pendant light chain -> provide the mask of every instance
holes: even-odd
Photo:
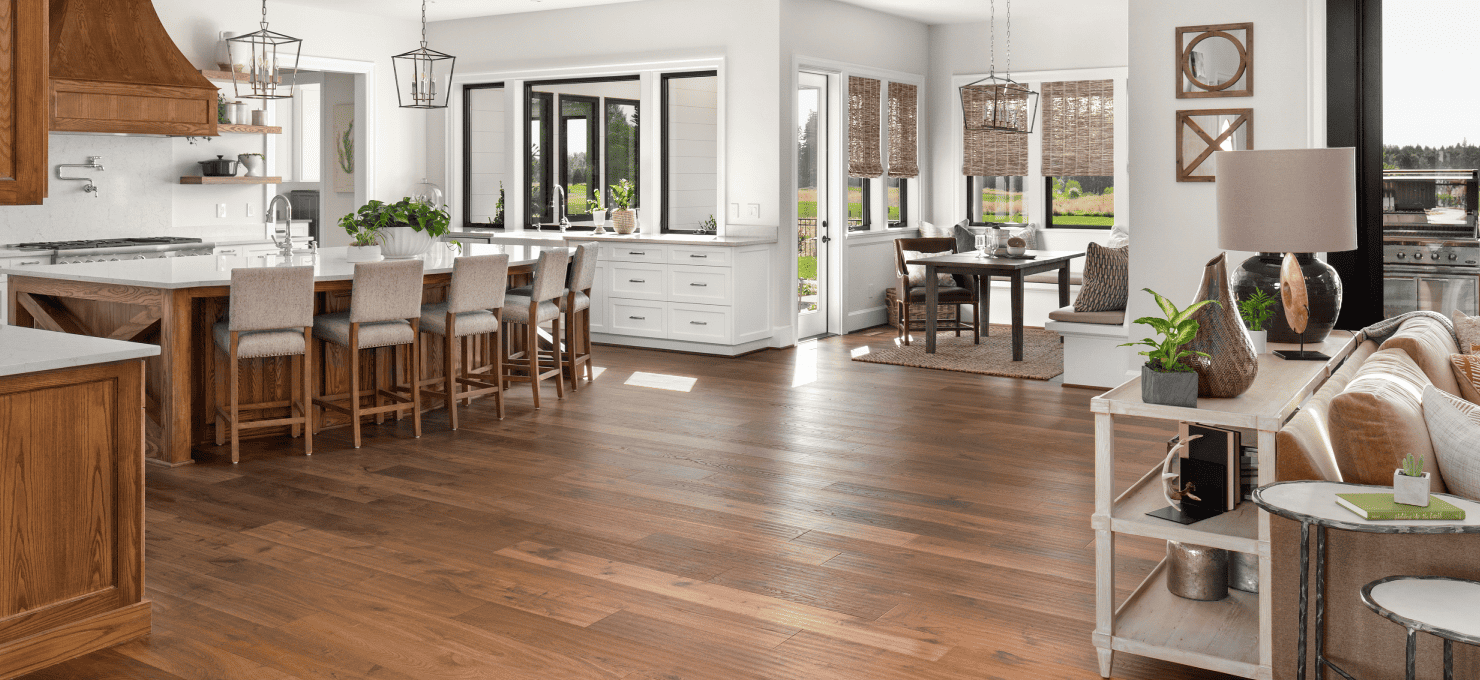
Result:
[[[425,48],[427,46],[426,33],[426,9],[427,1],[423,0],[422,4],[421,19],[421,47]]]
[[[1010,10],[1011,0],[1007,0],[1006,5],[1006,33],[1007,43],[1006,56],[1007,78],[1011,81],[1011,8]]]
[[[262,18],[260,23],[260,27],[265,30],[267,29],[268,25],[266,4],[266,0],[262,0]]]
[[[990,10],[989,28],[990,44],[989,75],[995,75],[995,0],[990,0],[989,4]]]

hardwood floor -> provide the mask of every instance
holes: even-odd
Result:
[[[324,431],[307,459],[295,439],[242,443],[242,464],[230,466],[228,448],[197,450],[198,465],[148,471],[146,596],[155,602],[153,635],[28,676],[32,680],[73,678],[306,680],[338,678],[847,679],[1098,678],[1090,637],[1093,615],[1093,430],[1088,391],[1039,382],[852,362],[849,353],[893,343],[887,328],[731,360],[597,346],[597,381],[535,413],[527,390],[510,389],[505,422],[484,402],[463,411],[460,431],[447,431],[441,411],[428,416],[421,440],[411,438],[409,422],[366,427],[364,449],[350,448],[347,430]],[[1148,422],[1118,421],[1122,489],[1160,459],[1168,433]],[[1227,677],[1118,653],[1116,678],[1190,679]],[[1164,546],[1122,538],[1122,598],[1156,565]],[[625,384],[635,371],[697,379],[688,393]]]

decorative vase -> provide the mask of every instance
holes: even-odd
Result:
[[[1303,340],[1308,344],[1318,344],[1324,341],[1334,327],[1341,308],[1342,294],[1342,283],[1334,268],[1309,253],[1296,253],[1296,259],[1305,278],[1309,309],[1307,327]],[[1261,253],[1246,260],[1233,272],[1232,285],[1236,299],[1247,299],[1259,288],[1276,298],[1271,308],[1273,313],[1268,325],[1268,341],[1276,343],[1299,343],[1302,337],[1292,330],[1286,318],[1279,282],[1283,257],[1283,253]]]
[[[1259,559],[1256,554],[1228,551],[1227,584],[1229,588],[1250,593],[1259,593]]]
[[[368,262],[374,262],[384,259],[381,252],[381,246],[377,245],[369,246],[352,246],[347,247],[346,261],[351,263]]]
[[[1202,601],[1215,601],[1225,599],[1228,594],[1227,576],[1229,556],[1226,550],[1172,541],[1167,542],[1167,587],[1172,594],[1186,599]]]
[[[1162,372],[1153,370],[1149,365],[1142,365],[1142,399],[1144,403],[1193,408],[1197,406],[1199,376],[1194,372]]]
[[[1248,331],[1249,335],[1250,341],[1256,355],[1268,353],[1267,340],[1268,342],[1268,331],[1261,330],[1259,331]]]
[[[240,68],[234,68],[231,56],[231,52],[228,47],[228,40],[237,36],[239,33],[232,31],[220,31],[216,54],[217,67],[222,71],[230,72],[235,71],[245,72],[245,62],[242,62]]]
[[[612,215],[614,228],[616,233],[622,235],[626,235],[634,233],[637,228],[636,210],[630,209],[621,209],[613,211]]]
[[[245,177],[260,177],[264,176],[264,170],[265,160],[263,156],[255,154],[239,154],[238,160],[246,170]]]
[[[1429,506],[1430,482],[1430,473],[1426,472],[1420,477],[1414,477],[1403,474],[1402,468],[1395,470],[1393,485],[1394,503],[1420,507],[1425,507]]]
[[[1246,391],[1255,380],[1258,370],[1257,356],[1234,300],[1226,267],[1226,254],[1220,254],[1206,264],[1198,293],[1192,304],[1206,300],[1215,300],[1216,304],[1206,305],[1193,314],[1192,318],[1198,322],[1199,329],[1194,339],[1185,346],[1186,350],[1205,352],[1208,356],[1205,361],[1192,363],[1198,377],[1198,396],[1220,398],[1234,397]]]
[[[606,210],[596,209],[592,211],[592,219],[594,231],[597,234],[604,233],[604,226],[606,215]]]
[[[436,241],[434,237],[422,231],[418,231],[408,226],[395,226],[382,229],[381,254],[387,259],[409,259],[427,252]]]

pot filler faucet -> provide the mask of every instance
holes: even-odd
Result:
[[[265,222],[272,225],[277,224],[277,209],[280,203],[285,212],[285,217],[281,231],[274,226],[273,235],[273,241],[280,249],[280,254],[286,262],[291,262],[292,257],[291,224],[291,204],[286,196],[282,194],[274,196],[264,214]],[[281,241],[277,238],[281,234]]]
[[[63,168],[82,168],[103,171],[104,167],[101,162],[102,156],[89,156],[87,164],[59,164],[57,167],[58,179],[67,180],[85,181],[86,185],[82,188],[85,193],[91,193],[95,198],[99,196],[99,190],[91,177],[69,177],[63,174]]]

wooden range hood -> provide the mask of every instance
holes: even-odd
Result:
[[[48,105],[51,131],[197,136],[217,136],[217,89],[180,52],[163,26],[150,0],[50,0],[50,88]]]

